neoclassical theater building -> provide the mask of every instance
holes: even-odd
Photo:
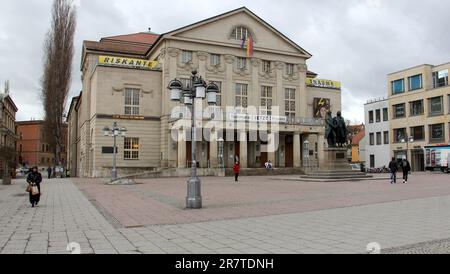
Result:
[[[173,137],[190,136],[190,130],[188,126],[174,130],[181,120],[189,118],[189,111],[179,103],[171,101],[168,86],[171,80],[178,79],[183,83],[189,82],[192,71],[196,71],[207,82],[214,82],[221,89],[217,96],[217,106],[210,107],[204,102],[205,111],[204,120],[223,118],[224,128],[239,120],[245,129],[236,129],[231,139],[221,127],[213,128],[210,133],[216,137],[197,140],[196,156],[201,174],[216,175],[216,171],[232,167],[234,160],[239,160],[242,169],[260,168],[269,160],[278,168],[299,168],[316,165],[323,157],[323,150],[325,145],[323,115],[328,109],[335,113],[341,110],[341,84],[336,81],[318,79],[317,74],[308,70],[307,61],[312,55],[248,9],[243,7],[161,35],[147,32],[103,38],[99,41],[84,41],[81,64],[83,88],[79,96],[73,98],[68,115],[68,167],[74,176],[85,177],[106,177],[110,175],[113,161],[113,138],[104,135],[103,128],[112,128],[114,123],[127,130],[126,135],[117,137],[117,166],[119,175],[132,174],[156,170],[173,170],[174,174],[191,166],[191,139]],[[276,150],[265,151],[268,140],[252,133],[252,129],[258,130],[263,121],[279,121],[276,131],[271,124],[266,128],[269,136],[277,139]],[[251,36],[253,48],[250,56],[244,41]],[[255,115],[246,115],[246,109],[257,108]],[[223,115],[209,115],[218,112]]]

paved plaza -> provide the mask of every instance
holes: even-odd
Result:
[[[391,185],[385,181],[322,183],[299,182],[288,180],[296,177],[245,177],[237,184],[230,178],[203,178],[204,210],[185,210],[183,206],[186,193],[185,179],[159,179],[139,180],[139,185],[125,186],[108,186],[103,180],[83,179],[54,179],[43,183],[43,195],[39,209],[30,207],[23,180],[15,180],[12,186],[0,186],[0,254],[44,253],[53,254],[67,253],[67,244],[73,242],[80,243],[82,254],[185,254],[189,253],[202,254],[252,254],[367,253],[367,245],[374,242],[379,244],[383,253],[449,253],[450,224],[450,175],[435,173],[418,173],[413,175],[409,184]]]

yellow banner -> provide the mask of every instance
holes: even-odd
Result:
[[[148,69],[155,69],[159,64],[160,63],[156,61],[152,61],[141,59],[137,59],[121,57],[109,56],[99,56],[99,64],[102,65],[116,66],[133,68]]]
[[[312,78],[307,78],[306,81],[307,86],[324,88],[335,89],[341,89],[341,83],[338,81],[328,80]]]

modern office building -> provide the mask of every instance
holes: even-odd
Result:
[[[365,160],[367,168],[381,168],[389,164],[391,156],[389,110],[389,104],[387,99],[375,99],[367,102],[364,107],[366,128],[365,129],[366,138],[365,149]]]
[[[112,166],[114,149],[112,138],[104,136],[103,129],[117,123],[119,127],[127,129],[126,137],[118,137],[117,160],[119,175],[159,169],[184,169],[190,166],[192,156],[189,125],[181,126],[190,116],[188,109],[180,104],[171,101],[168,85],[175,78],[186,84],[194,70],[208,82],[212,81],[220,88],[216,106],[203,105],[205,112],[200,126],[211,138],[198,140],[196,157],[200,168],[210,171],[220,167],[230,167],[237,158],[242,169],[262,167],[269,159],[276,167],[289,168],[298,168],[323,160],[323,149],[325,145],[323,115],[329,110],[335,113],[341,110],[341,84],[336,81],[318,79],[316,74],[307,69],[307,61],[312,55],[248,9],[244,7],[160,35],[149,32],[102,38],[99,42],[84,41],[81,66],[83,87],[81,94],[72,101],[68,117],[69,166],[73,174],[82,177],[109,177]],[[277,139],[276,151],[269,151],[264,148]],[[267,137],[258,133],[266,125],[265,121],[271,121],[267,129]],[[232,129],[239,124],[244,128]]]
[[[450,89],[448,79],[448,72],[450,68],[450,63],[435,66],[426,64],[389,74],[388,79],[390,122],[391,146],[391,156],[398,158],[408,157],[415,171],[424,170],[426,164],[433,159],[425,155],[425,149],[428,145],[436,147],[449,145],[450,140]]]

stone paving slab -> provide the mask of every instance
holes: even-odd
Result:
[[[108,186],[102,180],[88,179],[74,179],[76,185],[89,197],[102,207],[111,218],[118,221],[122,226],[131,228],[140,226],[193,223],[229,219],[236,219],[313,211],[378,203],[423,198],[435,196],[450,195],[450,175],[438,173],[413,173],[408,185],[401,184],[391,185],[388,180],[384,181],[379,181],[320,183],[289,181],[289,179],[296,179],[300,176],[260,177],[243,177],[237,185],[231,178],[220,178],[208,177],[202,178],[202,187],[204,208],[199,211],[185,210],[186,183],[184,178],[138,180],[139,184],[131,186]]]
[[[347,197],[342,191],[332,195],[327,187],[321,186],[302,185],[299,189],[312,194],[312,198],[307,203],[320,202],[327,198],[358,204],[353,206],[283,214],[280,210],[277,214],[198,222],[163,225],[151,225],[135,228],[117,228],[110,218],[103,216],[89,200],[70,180],[57,180],[45,181],[43,187],[45,193],[39,208],[29,208],[26,196],[20,195],[25,188],[23,182],[16,180],[12,186],[0,186],[0,221],[0,254],[67,254],[66,249],[68,242],[79,242],[82,254],[269,254],[273,253],[292,254],[329,253],[337,254],[356,253],[366,253],[367,244],[377,242],[385,253],[410,253],[431,252],[446,253],[449,248],[448,241],[435,241],[450,238],[450,194],[446,193],[449,186],[448,181],[444,181],[444,176],[434,177],[409,185],[388,186],[375,184],[367,185],[356,185]],[[371,196],[363,189],[372,190],[376,199],[370,198],[368,204],[360,205],[361,197]],[[292,199],[292,185],[283,190],[279,189],[281,197]],[[199,215],[203,218],[208,217],[210,212],[205,213],[201,210],[188,212],[193,216]],[[412,248],[406,246],[429,241],[435,243]],[[249,214],[268,214],[266,210],[256,211],[255,206]],[[132,197],[136,195],[135,189],[127,189]],[[386,197],[377,203],[369,203],[382,196]],[[170,210],[181,210],[166,203],[165,206],[175,208]],[[307,199],[306,195],[296,192],[303,199]],[[314,192],[323,189],[323,194]],[[392,201],[382,202],[389,197]],[[325,203],[326,208],[333,203]],[[337,186],[331,186],[335,192]],[[248,197],[251,201],[257,197]],[[288,205],[280,201],[283,207]],[[222,208],[228,208],[226,202]],[[396,201],[394,193],[399,196]],[[243,205],[244,212],[247,207]]]

